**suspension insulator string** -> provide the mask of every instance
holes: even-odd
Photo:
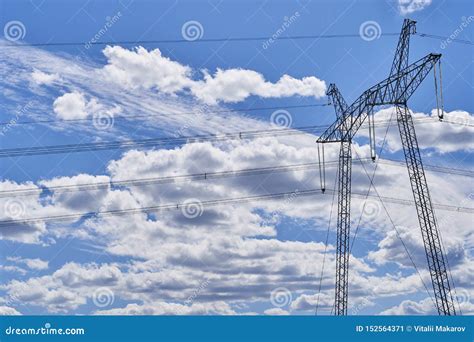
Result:
[[[323,143],[319,143],[317,144],[318,154],[319,167],[320,179],[320,183],[321,189],[324,194],[325,190],[325,162],[324,149],[324,145]],[[320,149],[320,144],[321,146],[321,152]]]
[[[439,119],[441,122],[444,116],[444,105],[443,92],[442,77],[441,60],[440,58],[438,62],[439,64],[439,76],[440,94],[441,113],[440,117],[439,115]]]
[[[370,107],[368,114],[369,130],[369,139],[371,155],[371,159],[375,162],[376,158],[375,143],[375,131],[374,120],[373,107]]]
[[[436,62],[433,66],[433,70],[434,78],[435,89],[436,103],[437,115],[440,121],[441,119],[442,121],[442,115],[440,114],[440,110],[438,94],[438,83],[436,73]]]

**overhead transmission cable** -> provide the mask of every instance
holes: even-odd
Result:
[[[266,175],[270,173],[299,171],[317,169],[320,163],[315,162],[313,163],[305,163],[285,165],[270,166],[266,167],[214,172],[206,172],[169,176],[154,177],[135,179],[112,180],[108,181],[67,185],[44,186],[6,190],[0,191],[0,198],[13,196],[17,197],[24,196],[37,195],[46,190],[50,192],[58,193],[82,191],[92,191],[108,189],[113,187],[142,186],[183,182],[219,179],[232,177]],[[474,177],[474,171],[449,168],[431,165],[425,165],[425,168],[434,172],[458,175],[469,177]],[[399,167],[405,167],[404,162],[387,159],[382,160],[379,158],[377,162],[382,164]],[[371,159],[367,158],[358,159],[354,158],[353,162],[369,163]],[[335,160],[326,162],[329,167],[337,165],[339,161]]]
[[[265,41],[272,37],[266,36],[254,36],[252,37],[230,37],[202,38],[194,40],[188,40],[183,38],[179,39],[162,39],[140,40],[122,40],[110,41],[88,42],[46,42],[40,43],[9,42],[1,45],[3,47],[44,47],[81,46],[128,45],[168,44],[182,44],[180,43],[190,44],[224,42],[240,42],[261,41]],[[281,36],[273,39],[278,41],[293,40],[339,39],[341,38],[359,38],[361,37],[359,33],[353,33],[349,34],[332,34],[310,35]],[[450,37],[430,34],[426,33],[417,33],[414,35],[424,38],[438,39],[439,40],[470,45],[474,45],[474,41],[463,39],[451,39]],[[400,33],[380,33],[380,37],[398,36]]]
[[[418,275],[423,285],[433,304],[435,308],[437,307],[435,302],[427,286],[422,277],[421,273],[418,268],[406,245],[397,228],[384,202],[384,197],[380,196],[373,182],[373,178],[371,178],[366,169],[364,165],[362,165],[363,169],[369,180],[370,184],[369,186],[373,189],[383,208],[392,226],[395,231],[398,238],[402,244],[403,247]],[[355,150],[356,155],[359,154]],[[352,250],[352,245],[351,248]]]
[[[59,221],[79,219],[86,217],[125,215],[131,214],[146,213],[161,211],[185,209],[188,203],[177,203],[175,204],[169,204],[154,206],[123,209],[115,209],[99,211],[76,213],[39,217],[23,218],[15,218],[4,220],[0,220],[0,226],[6,226],[22,224],[26,224],[40,222]],[[226,198],[199,202],[203,206],[212,206],[233,204],[264,200],[286,198],[290,195],[295,197],[295,191],[261,195],[248,196],[233,198]],[[433,206],[441,210],[461,212],[474,213],[474,208],[451,206],[453,205],[433,203]],[[399,198],[387,197],[382,197],[377,194],[377,196],[371,196],[387,202],[404,205],[413,206],[414,201]],[[297,197],[316,195],[322,195],[335,192],[335,189],[326,189],[325,194],[319,189],[298,190]],[[351,194],[358,198],[364,198],[366,194],[356,192]]]
[[[172,137],[165,137],[142,139],[134,139],[119,141],[114,141],[93,143],[73,144],[27,147],[0,149],[0,158],[11,157],[41,155],[95,151],[101,150],[126,149],[141,147],[146,147],[167,146],[171,144],[178,144],[194,142],[203,142],[251,139],[262,137],[287,136],[291,135],[312,134],[320,133],[326,126],[303,126],[305,127],[285,128],[277,128],[265,130],[242,131],[229,133],[200,135]],[[440,121],[425,117],[432,122],[447,122],[446,120]],[[376,127],[381,127],[380,124],[375,123]]]

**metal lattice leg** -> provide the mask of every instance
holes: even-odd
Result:
[[[441,315],[454,315],[456,314],[449,281],[447,269],[443,253],[439,234],[424,171],[411,114],[406,106],[397,106],[397,119],[412,189],[425,249],[435,297],[438,313]]]
[[[335,315],[347,315],[348,288],[349,254],[350,214],[351,174],[352,159],[351,158],[351,142],[341,142],[339,161],[338,205],[337,234],[336,269],[335,305]]]

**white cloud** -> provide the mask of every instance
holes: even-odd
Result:
[[[60,269],[49,275],[33,278],[24,281],[13,280],[7,284],[2,286],[8,293],[8,302],[43,306],[50,312],[67,312],[76,308],[86,303],[88,298],[91,299],[96,289],[103,286],[113,286],[118,280],[121,275],[120,269],[112,265],[106,265],[67,263]]]
[[[279,308],[272,308],[264,311],[264,314],[267,315],[288,315],[291,314],[287,311],[283,309]]]
[[[474,139],[472,139],[474,118],[474,114],[460,110],[456,110],[444,113],[444,122],[439,122],[437,118],[437,112],[434,108],[430,114],[411,111],[420,148],[425,149],[431,149],[441,154],[458,151],[463,151],[470,152],[474,151]],[[378,110],[374,115],[375,121],[387,121],[392,117],[392,123],[391,128],[385,136],[386,127],[382,127],[376,128],[376,141],[380,145],[385,138],[386,142],[386,149],[393,153],[402,150],[402,145],[396,119],[396,112],[394,107]],[[368,137],[368,129],[360,129],[357,135]]]
[[[21,313],[19,312],[14,308],[6,306],[0,306],[0,315],[12,316],[13,315],[21,315]]]
[[[218,102],[240,102],[253,95],[268,98],[275,98],[295,96],[309,96],[320,98],[325,95],[326,86],[324,81],[312,76],[299,79],[294,78],[288,75],[283,75],[275,84],[265,80],[262,74],[255,71],[242,69],[230,69],[226,70],[218,69],[213,76],[204,70],[204,80],[192,80],[192,69],[168,58],[163,56],[159,49],[149,51],[142,47],[138,47],[134,50],[128,50],[118,46],[107,46],[103,51],[108,60],[108,64],[101,70],[108,79],[132,89],[154,89],[167,94],[174,94],[185,91],[189,91],[198,99],[208,104],[214,104]]]
[[[22,237],[20,241],[36,243],[74,236],[115,257],[126,256],[127,263],[116,265],[67,264],[46,276],[8,283],[5,288],[12,298],[22,298],[19,302],[38,306],[49,312],[71,312],[90,301],[91,295],[99,285],[112,289],[116,297],[135,304],[108,310],[157,313],[174,312],[229,312],[248,302],[259,302],[268,308],[271,290],[278,284],[297,294],[303,292],[311,296],[319,278],[324,247],[315,236],[327,222],[330,205],[330,196],[303,198],[296,197],[293,201],[273,201],[204,208],[202,215],[192,220],[186,218],[178,211],[111,217],[99,217],[71,227],[67,224],[40,224],[2,228],[2,238]],[[180,147],[150,151],[130,151],[109,164],[106,175],[96,176],[84,174],[43,180],[41,186],[67,185],[90,182],[239,169],[273,165],[314,162],[317,154],[312,136],[294,136],[287,139],[260,139],[231,142],[186,144]],[[23,197],[25,216],[44,216],[106,209],[125,208],[180,202],[191,196],[206,200],[318,187],[317,170],[274,174],[269,177],[237,177],[226,180],[168,184],[145,187],[134,186],[96,191],[44,194],[43,198],[33,196]],[[125,92],[114,82],[107,82],[96,76],[99,69],[39,52],[26,68],[28,76],[38,59],[49,74],[60,73],[70,89],[81,89],[88,109],[93,99],[90,94],[101,94],[100,104],[119,104],[130,114],[194,112],[199,107],[156,94],[156,89],[162,86],[173,94],[173,84],[180,90],[180,83],[157,84],[160,80],[144,77],[141,63],[131,65],[138,77],[127,78],[117,69],[118,79],[123,76],[131,89]],[[385,297],[417,295],[424,290],[417,274],[404,276],[390,269],[391,276],[374,275],[371,259],[365,258],[351,258],[351,303],[356,303],[359,297],[370,295],[370,301]],[[266,122],[233,116],[203,115],[190,120],[188,116],[168,115],[157,118],[147,117],[146,123],[172,133],[184,125],[192,132],[219,132],[269,128]],[[402,198],[413,198],[405,169],[380,163],[375,181],[379,192]],[[464,130],[451,141],[445,129],[459,129],[447,124],[417,125],[421,145],[437,149],[465,150]],[[434,198],[444,203],[461,203],[466,189],[465,178],[428,173],[428,181]],[[397,242],[392,238],[386,246],[377,247],[376,242],[386,239],[387,219],[379,204],[379,214],[372,220],[363,220],[356,246],[361,240],[376,251],[385,247],[391,252]],[[467,249],[474,243],[467,229],[471,221],[466,214],[456,213],[446,226],[443,236],[453,235],[465,239]],[[262,96],[273,96],[274,92],[288,94],[290,81],[271,83],[260,77],[259,88],[243,87],[244,95],[258,93]],[[322,303],[330,307],[334,283],[334,248],[329,244],[323,288],[325,297]],[[417,227],[416,215],[410,207],[386,204],[398,224]],[[359,192],[367,190],[366,177],[358,164],[354,164],[353,190]],[[217,74],[209,76],[218,101],[227,94],[221,84],[229,84],[228,75],[221,79]],[[454,269],[453,276],[468,288],[472,286],[471,273]],[[308,297],[294,309],[311,312],[314,308],[314,298]],[[279,230],[285,234],[291,229],[297,230],[293,236],[303,241],[280,240]],[[5,189],[37,186],[31,183],[13,184],[3,181],[0,187]],[[281,224],[273,215],[275,208],[289,220],[295,220],[295,224]],[[18,48],[9,56],[2,55],[4,60],[28,60],[29,56],[18,57]],[[337,159],[338,146],[327,148],[328,160]],[[400,150],[398,131],[394,131],[392,148],[395,152]],[[360,211],[360,201],[354,197],[352,208],[356,219]],[[353,144],[359,155],[367,156],[368,147]],[[194,304],[188,305],[181,304],[198,291]],[[335,180],[334,168],[328,168],[328,180]],[[222,302],[229,306],[212,309],[212,304]],[[140,85],[140,78],[146,79],[147,90]],[[395,253],[397,261],[402,262],[403,254]],[[185,82],[192,76],[185,73],[181,76]],[[443,220],[445,212],[437,211],[438,218]],[[378,271],[383,272],[384,264],[376,264]],[[119,59],[117,67],[127,64]],[[1,199],[0,208],[4,207],[5,199]],[[248,70],[233,69],[247,74]],[[116,305],[126,305],[117,299]],[[421,274],[429,282],[429,275]]]
[[[210,303],[197,303],[190,305],[184,305],[176,303],[160,302],[155,302],[145,305],[135,304],[129,304],[123,308],[117,308],[106,310],[100,310],[96,312],[96,314],[103,315],[235,315],[236,313],[227,303],[220,301]]]
[[[97,121],[101,116],[103,117],[112,120],[114,116],[122,111],[121,107],[117,105],[113,106],[108,106],[104,105],[95,98],[87,100],[84,94],[74,90],[73,92],[64,94],[56,99],[53,104],[53,110],[58,117],[65,120],[84,119],[92,115],[97,115]]]
[[[108,46],[102,51],[108,60],[108,64],[102,70],[111,80],[132,88],[154,88],[164,93],[175,93],[180,91],[189,86],[193,82],[190,78],[191,72],[190,68],[163,56],[160,50],[156,49],[149,51],[142,47],[139,47],[134,50],[128,50],[118,46]]]
[[[46,73],[39,70],[34,70],[31,75],[31,76],[33,80],[36,84],[41,85],[46,84],[44,85],[49,85],[59,80],[60,78],[58,74],[57,73],[51,74]]]
[[[305,77],[301,79],[296,79],[288,75],[284,75],[275,83],[265,81],[264,77],[259,73],[251,70],[235,69],[224,70],[218,69],[214,76],[206,73],[204,80],[196,82],[191,89],[192,93],[198,98],[204,102],[213,104],[220,101],[225,102],[237,102],[245,100],[249,96],[253,95],[265,98],[271,98],[288,97],[296,95],[303,96],[311,96],[316,98],[320,98],[325,95],[326,86],[324,81],[319,80],[315,77]]]
[[[13,257],[7,257],[7,260],[18,264],[22,264],[28,267],[29,269],[34,270],[44,270],[48,269],[49,265],[48,261],[45,261],[38,258],[31,259],[27,258]]]
[[[432,3],[432,0],[398,0],[398,7],[401,14],[404,15],[410,14],[417,11],[421,11]]]
[[[84,94],[74,91],[75,92],[65,94],[59,97],[54,101],[53,105],[53,109],[57,116],[62,119],[82,119],[88,117],[87,104]]]
[[[406,300],[402,301],[399,305],[388,309],[381,312],[382,315],[436,315],[437,313],[436,309],[433,305],[431,298],[426,298],[418,302],[410,300]]]

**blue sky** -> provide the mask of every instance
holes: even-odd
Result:
[[[324,93],[328,83],[336,83],[349,104],[366,89],[387,77],[404,17],[417,20],[417,32],[473,41],[473,5],[468,1],[260,1],[84,1],[0,1],[0,23],[3,30],[0,57],[2,122],[7,122],[0,137],[2,149],[60,145],[275,129],[275,108],[279,108],[290,128],[330,124],[336,116]],[[330,195],[298,196],[298,192],[320,186],[316,169],[214,180],[65,192],[56,191],[50,187],[82,184],[316,162],[315,135],[298,135],[212,142],[194,142],[134,150],[114,150],[2,158],[2,220],[72,214],[189,202],[198,204],[197,218],[178,211],[111,217],[84,217],[70,221],[21,223],[1,228],[0,308],[3,313],[40,314],[54,313],[243,314],[313,314],[319,297],[321,314],[330,314],[333,299],[335,219],[333,212],[327,248],[325,242],[332,199]],[[354,228],[362,217],[351,264],[350,314],[379,314],[434,313],[434,308],[419,278],[431,287],[414,207],[389,202],[384,204],[371,196],[367,201],[356,196],[352,203]],[[472,45],[414,35],[411,39],[410,63],[432,52],[442,53],[444,107],[448,123],[440,123],[430,117],[436,107],[432,72],[410,100],[425,165],[471,170],[474,70]],[[474,312],[472,277],[472,214],[445,210],[442,205],[472,208],[473,177],[426,171],[463,312]],[[376,131],[381,164],[363,164],[370,174],[377,165],[375,183],[380,196],[412,200],[406,169],[386,160],[404,161],[395,121],[386,133],[386,125]],[[277,193],[294,193],[280,201],[253,202],[213,207],[198,206],[202,201]],[[289,36],[351,34],[355,37],[266,41],[201,41],[218,38]],[[354,163],[353,191],[360,195],[368,190],[367,176],[360,164]],[[367,129],[362,128],[353,148],[355,158],[368,158]],[[200,38],[190,43],[183,30],[190,23],[199,29]],[[36,187],[33,195],[14,197],[4,192]],[[393,108],[378,108],[375,118],[381,121],[389,119]],[[420,273],[410,263],[394,229],[400,233]],[[381,37],[365,37],[361,29],[370,24]],[[182,42],[126,44],[121,41],[178,40]],[[328,147],[328,161],[337,159],[337,146]],[[334,187],[334,167],[328,168],[328,188]],[[112,44],[87,46],[96,37]],[[32,120],[55,120],[46,124],[20,124]],[[318,289],[323,260],[325,265],[321,293]],[[7,30],[14,25],[20,28],[20,38]],[[289,109],[285,107],[314,104],[322,106]],[[221,113],[227,109],[238,109],[242,112]],[[136,114],[141,118],[119,119]],[[48,47],[29,44],[52,43]]]

